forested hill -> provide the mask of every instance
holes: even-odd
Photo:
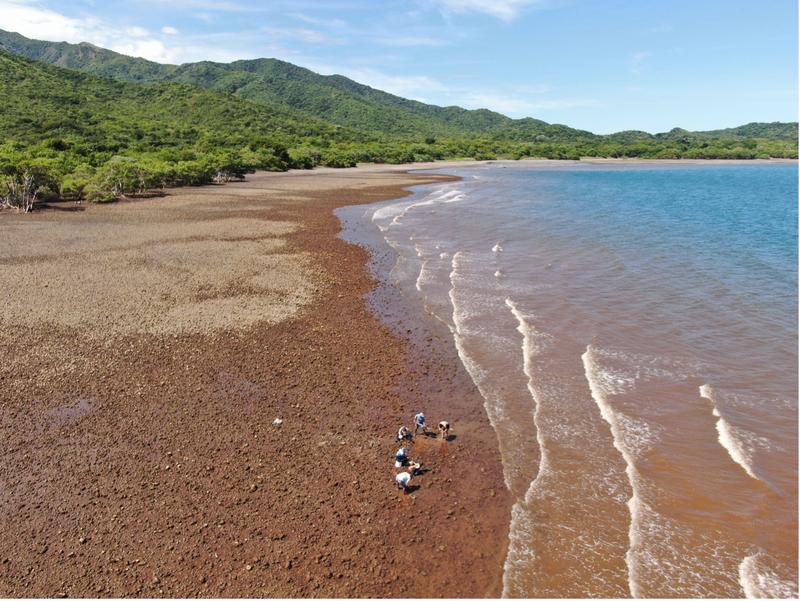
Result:
[[[409,135],[418,134],[439,135],[485,134],[509,126],[513,120],[501,114],[484,109],[468,110],[458,107],[439,107],[399,97],[356,82],[339,75],[323,76],[301,67],[275,59],[243,60],[225,64],[207,61],[178,65],[164,65],[139,58],[128,57],[87,43],[75,44],[48,42],[28,39],[16,33],[0,30],[0,46],[13,53],[32,59],[122,80],[138,82],[173,81],[224,92],[271,107],[290,108],[341,126],[392,134]],[[547,135],[548,123],[538,122],[537,134]],[[569,129],[572,138],[593,135],[586,132]]]
[[[15,54],[39,61],[126,81],[137,82],[172,81],[231,94],[274,109],[291,109],[309,116],[354,129],[400,135],[485,135],[519,141],[597,141],[604,137],[563,125],[552,125],[537,119],[513,119],[487,109],[469,110],[454,106],[441,107],[399,97],[364,85],[339,75],[324,76],[287,62],[269,58],[221,63],[207,61],[177,65],[167,65],[124,55],[86,43],[74,44],[33,40],[16,33],[0,30],[0,46]],[[797,123],[752,123],[741,127],[704,132],[691,132],[678,128],[665,133],[621,132],[610,136],[610,140],[703,138],[708,139],[734,138],[797,139]]]
[[[167,65],[124,55],[86,43],[51,42],[29,39],[17,33],[0,30],[0,46],[15,54],[39,61],[125,81],[138,82],[172,81],[223,92],[276,109],[290,109],[337,125],[364,131],[375,131],[386,134],[436,136],[481,135],[504,139],[529,142],[600,141],[604,137],[563,125],[553,125],[537,119],[514,119],[486,109],[469,110],[454,106],[441,107],[399,97],[356,82],[340,75],[324,76],[287,62],[268,58],[221,63],[207,61],[177,65]],[[692,132],[678,128],[665,133],[621,132],[604,138],[610,141],[698,139],[735,139],[758,138],[778,140],[796,140],[798,136],[797,123],[751,123],[740,127],[702,132]]]
[[[0,31],[0,205],[25,188],[40,196],[49,195],[110,199],[130,191],[160,185],[196,184],[237,177],[255,169],[309,168],[317,165],[350,166],[362,161],[399,163],[454,158],[542,158],[575,159],[588,156],[662,158],[746,158],[797,157],[797,123],[752,123],[736,128],[699,133],[678,129],[659,134],[630,131],[604,136],[531,118],[513,119],[491,111],[434,106],[397,97],[339,76],[321,76],[303,68],[270,58],[225,64],[205,62],[174,66],[129,57],[91,45],[43,42]]]

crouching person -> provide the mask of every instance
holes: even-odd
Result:
[[[428,430],[426,424],[425,417],[424,413],[420,412],[414,416],[414,426],[415,424],[414,432],[415,436],[417,434],[418,430],[422,430],[423,434],[427,434]]]
[[[409,484],[412,478],[412,474],[407,471],[402,471],[395,476],[395,482],[398,488],[406,495],[409,491]]]
[[[411,440],[413,437],[411,431],[406,426],[402,425],[398,428],[397,438],[397,442],[401,442],[405,440]]]
[[[397,451],[395,455],[395,468],[402,468],[408,464],[408,450],[404,447],[400,447]]]

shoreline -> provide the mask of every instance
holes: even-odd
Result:
[[[0,545],[1,592],[8,596],[455,596],[499,596],[510,508],[495,438],[474,386],[458,362],[449,362],[446,345],[432,338],[424,323],[404,341],[374,317],[363,297],[377,285],[367,272],[367,251],[337,238],[341,226],[333,208],[407,196],[408,186],[449,179],[443,176],[402,173],[403,168],[288,174],[257,174],[241,184],[169,190],[164,198],[84,207],[84,211],[7,214],[9,245],[18,238],[32,243],[64,228],[93,226],[123,246],[129,221],[137,234],[169,225],[158,240],[138,241],[130,261],[154,246],[175,244],[175,226],[210,227],[220,215],[237,223],[227,242],[206,227],[199,241],[188,229],[181,253],[209,240],[200,257],[266,241],[249,227],[263,219],[303,224],[298,230],[271,234],[286,241],[268,253],[287,253],[286,270],[310,258],[311,301],[272,324],[249,324],[247,314],[207,329],[208,314],[186,303],[182,331],[142,330],[139,316],[129,324],[103,296],[104,280],[86,283],[88,255],[66,236],[48,244],[42,257],[21,257],[5,262],[33,272],[54,260],[64,279],[50,281],[58,299],[85,298],[88,289],[101,308],[81,307],[70,322],[68,305],[51,306],[59,315],[32,313],[31,323],[1,317],[3,344],[22,361],[0,368],[4,390],[0,427],[7,444],[0,473],[0,525],[16,535]],[[419,478],[420,489],[405,498],[392,488],[393,436],[400,418],[407,422],[421,408],[433,423],[445,417],[455,424],[456,440],[446,445],[427,439],[417,450],[430,470]],[[219,294],[237,300],[253,294],[252,284],[234,279]],[[96,255],[114,261],[119,251],[99,244]],[[13,298],[19,303],[31,292],[17,285]],[[208,283],[197,283],[202,310]],[[269,286],[295,281],[277,274]]]
[[[144,194],[135,194],[102,204],[114,204],[162,197],[181,189],[196,189],[202,187],[218,188],[221,186],[248,182],[247,178],[284,177],[294,177],[357,173],[411,173],[417,171],[437,170],[452,167],[466,167],[489,164],[533,164],[537,166],[552,166],[586,164],[593,165],[675,165],[708,164],[719,165],[776,164],[797,163],[800,159],[788,158],[753,159],[649,159],[627,158],[583,157],[579,160],[565,159],[525,158],[517,159],[448,159],[436,161],[397,164],[381,163],[360,163],[354,167],[339,168],[320,166],[309,169],[290,169],[286,171],[259,171],[247,174],[244,180],[238,182],[234,181],[223,184],[207,184],[203,186],[188,186],[149,191]],[[52,208],[64,205],[75,205],[79,206],[85,202],[60,198],[37,202],[33,208]],[[12,208],[0,206],[0,216],[20,212]]]

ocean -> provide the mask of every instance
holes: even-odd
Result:
[[[797,596],[797,395],[797,233],[797,163],[590,164],[566,162],[499,162],[441,171],[462,177],[461,181],[420,186],[404,199],[339,210],[343,218],[373,232],[392,251],[390,264],[375,262],[376,275],[449,329],[457,353],[482,396],[488,417],[497,434],[506,485],[513,496],[503,594],[510,597],[743,597]]]

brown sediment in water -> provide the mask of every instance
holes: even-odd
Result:
[[[334,207],[403,196],[402,187],[442,178],[371,169],[296,175],[256,175],[243,184],[170,191],[165,198],[87,208],[79,212],[44,212],[0,217],[0,286],[4,296],[0,319],[0,435],[3,439],[0,483],[0,593],[4,596],[498,596],[510,501],[504,487],[495,436],[482,410],[481,399],[458,362],[450,342],[420,321],[402,338],[376,319],[362,298],[375,284],[365,271],[366,251],[335,238],[340,226]],[[448,418],[457,437],[449,443],[425,439],[412,449],[430,470],[412,482],[420,487],[406,497],[393,488],[394,432],[421,409],[432,423]]]

